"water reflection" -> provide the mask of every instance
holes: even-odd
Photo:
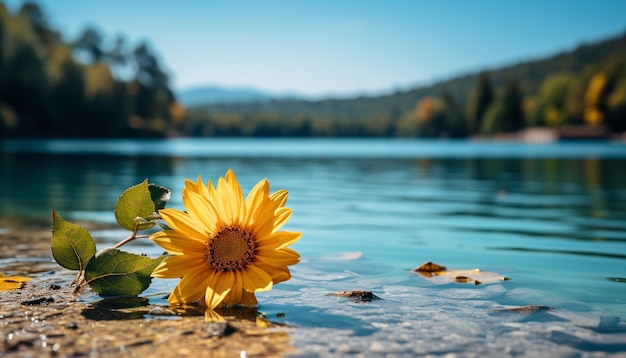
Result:
[[[111,211],[122,190],[139,182],[139,178],[171,177],[175,175],[174,170],[181,159],[169,157],[131,157],[123,158],[107,156],[59,155],[23,154],[25,155],[4,155],[0,168],[5,175],[0,176],[0,195],[3,199],[0,209],[0,214],[34,218],[48,216],[51,208],[66,211],[96,213]],[[100,221],[108,220],[106,213]]]

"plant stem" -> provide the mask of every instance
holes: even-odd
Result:
[[[119,248],[124,245],[136,239],[141,238],[149,238],[149,235],[136,235],[136,232],[131,235],[114,246],[114,248]]]
[[[73,291],[74,294],[78,293],[84,286],[85,282],[85,278],[84,274],[85,274],[84,270],[81,270],[75,280],[76,287],[75,288]]]

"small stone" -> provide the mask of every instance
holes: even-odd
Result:
[[[206,329],[208,336],[221,337],[225,336],[227,333],[228,324],[225,322],[211,322],[207,324]]]
[[[22,305],[34,306],[39,305],[43,305],[54,302],[54,298],[50,297],[42,297],[37,299],[26,301],[21,302]]]
[[[74,322],[69,322],[65,324],[64,327],[68,329],[72,329],[73,330],[78,329],[78,325]]]
[[[156,307],[152,307],[149,311],[148,314],[158,316],[172,316],[177,314],[174,311],[167,307],[159,306],[154,306]]]
[[[380,297],[374,295],[372,291],[355,290],[351,291],[338,291],[327,295],[330,296],[349,298],[357,302],[367,302],[380,299]]]

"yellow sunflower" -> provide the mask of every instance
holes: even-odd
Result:
[[[255,292],[268,291],[277,283],[288,280],[291,276],[288,267],[299,262],[299,253],[287,247],[300,239],[301,232],[278,231],[291,216],[292,210],[285,207],[288,193],[284,189],[271,194],[268,180],[264,179],[257,183],[245,199],[240,186],[232,170],[228,170],[224,178],[220,177],[215,188],[210,180],[206,186],[199,175],[196,183],[186,179],[182,194],[183,202],[187,212],[171,209],[159,210],[162,219],[173,229],[156,232],[150,239],[173,255],[167,258],[153,271],[152,276],[159,278],[182,278],[167,300],[172,305],[203,301],[210,310],[222,304],[257,305]]]

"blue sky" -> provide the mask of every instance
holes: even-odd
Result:
[[[428,1],[416,0],[377,1],[361,0],[288,0],[280,1],[248,0],[208,0],[176,1],[154,0],[39,0],[54,27],[60,29],[67,39],[73,39],[88,25],[94,26],[109,38],[122,33],[134,44],[146,39],[159,54],[176,90],[209,84],[231,87],[246,86],[277,92],[295,92],[314,96],[362,93],[381,93],[415,86],[485,68],[496,67],[572,49],[579,44],[626,32],[626,0],[511,0],[457,1],[449,0]],[[24,0],[7,0],[10,9],[16,9]]]

